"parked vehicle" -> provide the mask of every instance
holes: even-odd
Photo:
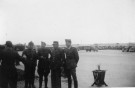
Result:
[[[133,50],[129,50],[133,47],[131,46],[125,46],[124,48],[123,46],[122,52],[129,52]]]
[[[133,45],[129,50],[129,52],[135,52],[135,47]]]
[[[92,52],[90,51],[98,52],[98,48],[92,46],[89,46],[85,47],[86,52]]]

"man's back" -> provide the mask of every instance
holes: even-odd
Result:
[[[2,61],[1,66],[10,67],[15,67],[15,62],[18,58],[19,60],[19,55],[16,51],[11,48],[7,48],[5,49],[0,53],[1,55],[0,54]]]

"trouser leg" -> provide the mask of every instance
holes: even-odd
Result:
[[[8,77],[6,76],[9,76],[5,73],[4,68],[3,70],[1,66],[0,71],[0,81],[1,79],[0,83],[1,81],[0,85],[1,83],[0,87],[4,88],[8,88]]]
[[[31,71],[31,75],[30,79],[31,77],[30,81],[30,85],[34,88],[35,87],[34,83],[35,79],[35,67],[32,67]]]
[[[50,73],[45,73],[44,77],[45,87],[46,88],[47,88],[48,78],[48,74]]]
[[[9,82],[10,88],[17,88],[17,81],[14,81],[10,80]]]
[[[8,82],[7,78],[3,76],[2,79],[3,77],[2,81],[1,86],[3,88],[8,88]]]
[[[34,77],[30,78],[30,88],[34,88],[34,78],[32,78]]]
[[[39,88],[43,87],[42,86],[43,76],[41,73],[39,76]]]
[[[25,84],[25,88],[28,88],[29,82],[29,68],[26,64],[25,66],[24,74]]]
[[[51,76],[52,88],[61,88],[61,74],[60,69],[55,69],[51,71]]]
[[[32,82],[32,78],[30,77],[29,73],[25,73],[25,88],[31,87]]]
[[[17,73],[18,72],[14,73],[14,76],[10,78],[9,77],[9,82],[10,88],[17,88],[17,75],[18,77]]]
[[[55,88],[61,88],[61,69],[58,68],[56,72],[56,83],[57,87]]]
[[[25,78],[25,88],[28,88],[28,79]]]
[[[47,88],[48,78],[46,75],[45,80],[45,88]]]
[[[73,76],[74,84],[74,88],[78,88],[78,82],[76,74],[76,69],[72,69],[71,72],[72,78]]]
[[[68,80],[68,88],[72,88],[72,82],[70,70],[67,74]]]
[[[55,79],[54,75],[55,73],[54,72],[56,71],[52,70],[51,71],[51,87],[54,88],[55,88],[54,83],[54,77]]]
[[[51,88],[53,88],[53,74],[54,74],[53,70],[51,70]]]

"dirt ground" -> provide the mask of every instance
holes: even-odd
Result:
[[[106,74],[105,81],[109,86],[110,87],[135,87],[135,53],[126,52],[122,52],[117,50],[102,50],[98,52],[91,52],[87,53],[84,51],[80,51],[80,59],[77,70],[77,74],[79,82],[79,87],[82,88],[90,88],[90,87],[94,80],[93,79],[92,71],[96,69],[97,69],[97,65],[100,64],[101,66],[101,70],[106,70]]]

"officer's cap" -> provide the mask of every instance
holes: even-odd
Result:
[[[4,44],[8,47],[12,47],[13,46],[11,41],[6,41],[6,44]]]
[[[41,44],[45,44],[46,46],[46,43],[42,41],[41,40]]]
[[[28,45],[33,46],[34,46],[34,44],[31,40],[31,43],[30,41]]]
[[[53,44],[54,45],[55,44],[59,44],[58,41],[54,41]]]
[[[65,42],[70,42],[71,44],[71,39],[65,39]]]

